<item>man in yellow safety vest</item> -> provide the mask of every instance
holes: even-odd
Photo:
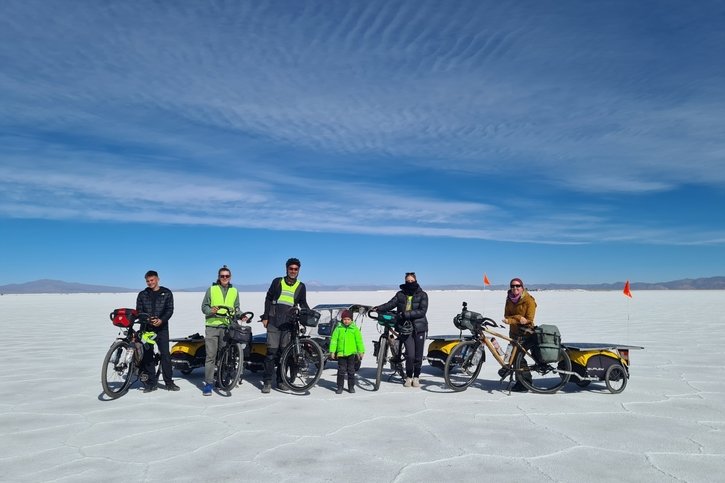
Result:
[[[272,378],[275,371],[275,364],[278,364],[278,352],[290,342],[292,327],[287,317],[290,310],[297,305],[303,308],[309,308],[306,299],[306,286],[297,279],[301,265],[300,259],[291,258],[286,261],[286,276],[274,278],[266,294],[264,315],[262,315],[262,322],[267,330],[267,352],[264,364],[264,380],[262,393],[270,393]],[[280,369],[277,367],[277,388],[283,390],[288,389],[281,379]]]

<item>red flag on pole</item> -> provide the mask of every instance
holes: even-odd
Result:
[[[630,288],[630,284],[629,280],[627,280],[624,286],[623,292],[624,294],[625,295],[631,298],[632,298],[632,294]]]
[[[490,282],[486,274],[484,272],[483,280],[484,286],[490,285]]]

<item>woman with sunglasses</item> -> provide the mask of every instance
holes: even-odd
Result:
[[[512,339],[517,339],[521,341],[525,347],[529,347],[534,342],[529,334],[523,331],[524,328],[533,328],[536,309],[537,305],[534,297],[529,294],[520,278],[513,278],[510,283],[510,288],[507,293],[503,322],[510,326],[509,335]],[[513,391],[522,392],[527,390],[518,380],[512,388]]]
[[[228,323],[227,319],[216,315],[220,306],[233,307],[238,314],[240,307],[238,292],[231,284],[231,272],[225,264],[218,272],[218,278],[206,292],[201,307],[203,313],[205,317],[205,348],[206,352],[203,396],[211,396],[214,384],[214,373],[218,346],[223,342],[224,328]]]
[[[386,311],[397,308],[398,320],[401,327],[411,327],[411,331],[400,329],[401,344],[405,344],[406,352],[406,379],[404,383],[404,387],[419,387],[424,347],[428,325],[426,316],[428,305],[428,296],[420,287],[417,282],[417,278],[415,272],[406,272],[405,277],[405,283],[400,285],[400,289],[390,301],[371,310],[376,312],[381,311]]]

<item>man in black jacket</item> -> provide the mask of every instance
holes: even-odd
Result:
[[[138,294],[136,305],[136,310],[151,315],[150,324],[146,329],[156,333],[155,342],[161,355],[161,367],[166,390],[177,392],[180,388],[172,381],[172,370],[169,346],[169,339],[168,322],[173,314],[174,309],[173,294],[168,288],[159,285],[159,277],[156,271],[150,270],[144,275],[148,287]],[[145,350],[142,365],[144,371],[148,378],[145,384],[144,392],[151,392],[157,389],[156,371],[153,360],[154,350]]]
[[[264,372],[262,393],[269,393],[271,389],[271,383],[278,357],[278,352],[288,344],[291,338],[291,325],[288,320],[288,313],[295,306],[310,309],[306,299],[306,286],[297,279],[301,264],[300,260],[296,258],[289,258],[286,263],[286,276],[275,278],[268,289],[265,300],[265,309],[261,320],[267,331],[267,352],[264,363]],[[278,366],[277,371],[277,388],[287,390],[281,379],[281,373]]]

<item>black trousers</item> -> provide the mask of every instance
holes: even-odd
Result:
[[[413,333],[401,336],[401,344],[405,345],[406,353],[406,377],[419,377],[421,372],[424,348],[426,337],[426,331],[415,331]]]
[[[276,379],[278,384],[282,382],[281,369],[281,365],[279,360],[281,353],[291,340],[291,332],[289,323],[279,328],[271,325],[271,321],[267,328],[267,353],[264,362],[264,368],[263,381],[266,383],[271,383],[276,368]]]
[[[344,381],[347,379],[349,387],[353,387],[355,383],[355,368],[357,360],[357,354],[344,357],[338,357],[337,360],[338,365],[337,380],[337,386],[340,388],[344,387]]]
[[[169,346],[169,336],[168,327],[158,331],[155,341],[161,356],[161,363],[162,375],[165,383],[172,383],[172,369]],[[157,383],[156,376],[156,369],[154,366],[154,354],[153,345],[145,349],[142,364],[142,369],[148,376],[147,385],[154,385]]]

